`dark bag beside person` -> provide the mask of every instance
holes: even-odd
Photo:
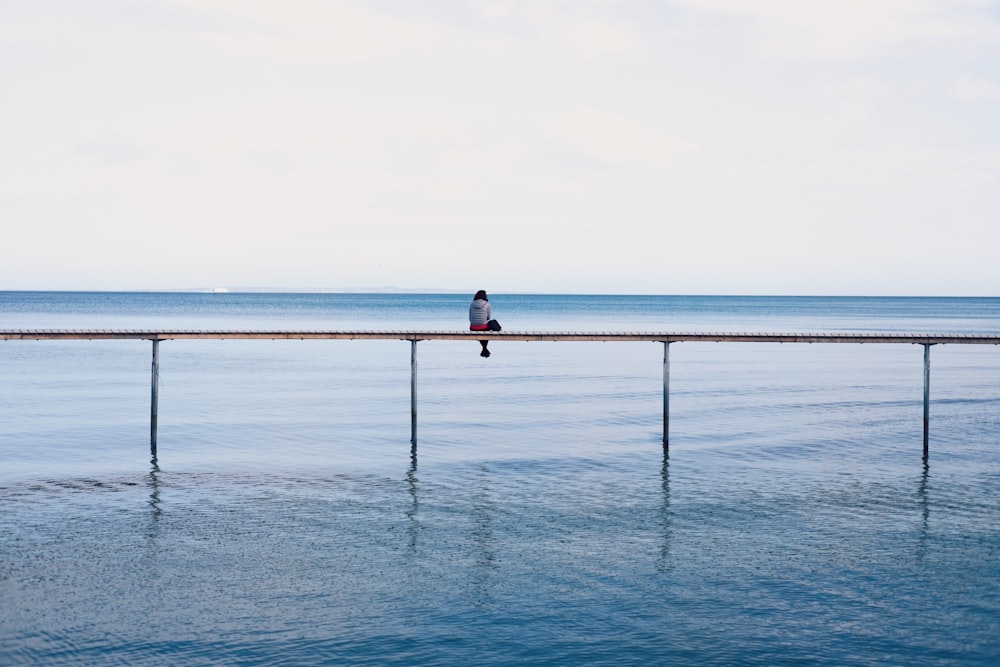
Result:
[[[487,323],[488,330],[497,332],[501,331],[501,326],[499,322],[494,319],[490,319]]]

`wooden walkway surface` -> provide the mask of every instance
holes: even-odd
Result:
[[[406,330],[160,330],[94,329],[54,330],[40,329],[0,329],[0,340],[95,340],[118,339],[161,340],[223,340],[227,339],[292,340],[322,339],[337,340],[405,340],[409,341],[448,340],[573,341],[619,342],[636,341],[663,342],[736,342],[783,343],[882,343],[927,345],[948,344],[977,344],[1000,345],[1000,335],[956,334],[864,333],[677,332],[594,332],[514,331],[492,332]]]

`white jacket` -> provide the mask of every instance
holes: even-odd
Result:
[[[472,301],[469,312],[470,325],[485,325],[491,318],[491,307],[488,301],[481,299],[477,299]]]

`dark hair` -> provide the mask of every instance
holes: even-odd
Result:
[[[488,301],[488,299],[487,294],[485,290],[478,290],[474,296],[474,300],[478,300],[481,299],[487,301]]]

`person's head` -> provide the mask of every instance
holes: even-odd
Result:
[[[480,290],[475,293],[474,300],[481,300],[488,301],[487,294],[485,290]]]

